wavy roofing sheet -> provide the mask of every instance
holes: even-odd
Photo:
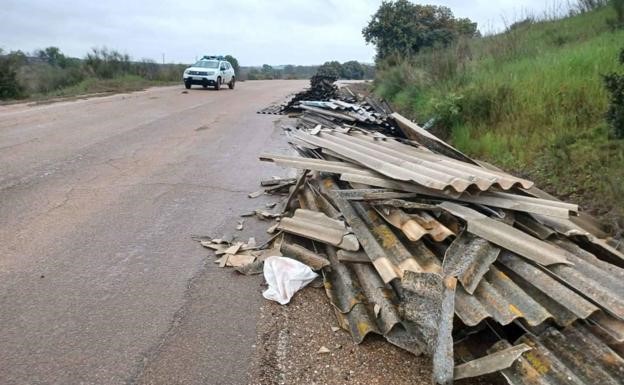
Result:
[[[297,131],[292,135],[297,139],[332,151],[388,177],[402,181],[408,181],[437,190],[451,189],[460,192],[468,190],[483,191],[496,187],[506,190],[516,186],[530,188],[534,183],[504,173],[492,171],[467,163],[426,151],[419,152],[412,146],[400,144],[405,147],[405,151],[397,150],[398,141],[391,146],[385,145],[383,141],[371,141],[360,136],[328,131],[323,131],[314,136],[301,131]]]
[[[357,165],[347,162],[269,154],[261,154],[260,159],[264,161],[270,161],[282,166],[341,174],[341,180],[395,189],[401,191],[407,191],[438,198],[455,200],[524,212],[540,214],[564,219],[569,217],[569,213],[578,211],[577,205],[501,192],[485,192],[475,195],[444,192],[410,183],[396,181]]]

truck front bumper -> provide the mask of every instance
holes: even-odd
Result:
[[[192,76],[184,77],[183,80],[185,84],[197,85],[208,86],[214,86],[218,83],[216,77],[208,76],[198,76],[194,75]]]

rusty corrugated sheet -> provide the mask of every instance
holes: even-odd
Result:
[[[326,251],[331,264],[329,269],[323,270],[325,290],[332,303],[341,327],[349,331],[355,343],[361,343],[369,333],[381,334],[392,344],[418,355],[425,351],[427,346],[421,335],[410,328],[410,325],[404,323],[398,312],[399,301],[392,287],[385,283],[370,264],[344,264],[338,260],[336,249],[332,246],[326,244]],[[319,209],[315,197],[303,196],[304,207]]]
[[[563,326],[568,325],[579,318],[583,319],[600,310],[596,306],[567,286],[528,261],[506,250],[499,258],[500,263],[493,266],[477,284],[474,295],[470,295],[463,287],[458,287],[456,293],[456,314],[467,325],[472,326],[477,325],[486,319],[493,319],[504,326],[518,319],[525,320],[529,325],[536,326],[550,319]],[[372,208],[361,202],[349,202],[335,195],[334,200],[350,225],[384,281],[389,282],[395,279],[401,279],[405,270],[417,272],[441,272],[441,261],[421,242],[412,242],[408,245],[404,244],[384,222]],[[592,283],[587,277],[585,281]]]
[[[403,232],[408,239],[412,241],[417,241],[426,235],[437,242],[441,242],[450,236],[455,235],[452,231],[442,224],[429,214],[423,211],[408,214],[399,208],[385,207],[376,204],[374,207],[380,216],[384,218],[389,223]]]
[[[473,296],[462,287],[458,287],[456,293],[456,314],[466,325],[476,326],[486,319],[493,319],[505,326],[517,319],[523,319],[530,325],[538,325],[551,318],[562,325],[567,325],[579,318],[585,318],[598,311],[596,307],[567,287],[519,257],[509,254],[503,259],[508,262],[507,268],[515,275],[511,276],[493,266],[478,283]],[[339,206],[368,255],[379,256],[370,258],[378,271],[386,282],[402,278],[405,271],[424,272],[441,272],[441,263],[423,243],[416,242],[405,245],[400,241],[389,227],[384,224],[375,211],[360,203],[353,203],[350,210],[346,201],[339,202]],[[525,274],[527,270],[535,269],[531,274]]]
[[[463,287],[469,294],[473,294],[476,288],[485,274],[489,269],[492,263],[497,259],[501,249],[485,239],[472,235],[465,231],[455,239],[447,249],[444,255],[443,268],[444,273],[448,275],[457,276]]]
[[[528,333],[519,338],[516,343],[523,343],[531,347],[530,351],[525,352],[510,368],[501,371],[510,384],[515,385],[599,385],[624,385],[624,359],[589,329],[581,323],[577,323],[561,330],[550,328],[538,335]],[[495,351],[506,348],[510,345],[505,341],[501,341],[491,350]]]

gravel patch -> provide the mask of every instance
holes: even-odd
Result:
[[[394,384],[427,385],[431,384],[431,360],[425,356],[417,356],[396,347],[385,341],[381,336],[369,335],[362,344],[358,345],[353,342],[348,332],[341,330],[333,331],[338,325],[330,303],[322,288],[307,287],[296,294],[288,305],[283,306],[271,301],[266,301],[261,310],[255,356],[252,366],[251,385],[313,384],[338,384],[359,385]],[[490,378],[473,379],[455,382],[467,385],[503,384],[497,376]],[[322,347],[328,348],[329,353],[318,353]]]

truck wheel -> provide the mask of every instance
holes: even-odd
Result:
[[[230,82],[228,84],[229,89],[234,89],[235,85],[235,77],[232,77]]]
[[[191,83],[189,82],[184,82],[185,87],[186,89],[190,89],[191,87]]]
[[[216,91],[220,90],[221,82],[221,77],[218,77],[216,82],[215,89]]]

